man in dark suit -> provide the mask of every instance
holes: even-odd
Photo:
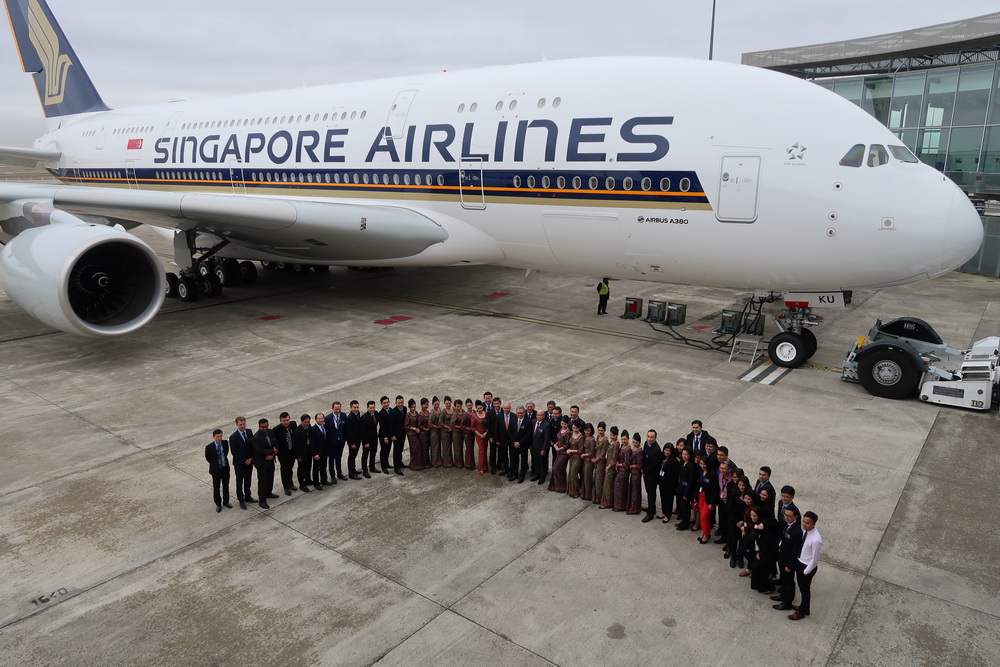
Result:
[[[764,514],[774,516],[775,512],[774,505],[775,507],[776,493],[774,487],[770,481],[771,471],[770,467],[766,466],[762,466],[759,470],[758,479],[754,486],[754,491],[759,497],[761,490],[767,489],[769,500],[766,502],[761,501],[760,505]]]
[[[357,472],[356,462],[356,458],[359,452],[362,451],[362,434],[361,415],[359,409],[359,404],[357,400],[352,400],[349,405],[350,411],[343,420],[344,440],[346,446],[348,450],[348,460],[349,478],[353,480],[361,480],[361,475]],[[371,478],[366,470],[365,477]],[[364,464],[364,458],[361,463]]]
[[[396,404],[391,413],[392,443],[392,458],[395,474],[399,475],[403,475],[402,469],[406,467],[403,463],[403,451],[406,440],[406,434],[404,424],[407,411],[404,397],[398,394],[395,399]]]
[[[532,427],[533,419],[527,418],[526,407],[518,407],[516,411],[516,426],[510,450],[510,469],[508,477],[512,482],[515,478],[519,483],[523,483],[527,473],[530,444],[532,439]]]
[[[579,428],[582,433],[587,423],[580,417],[580,410],[578,406],[572,405],[570,408],[569,414],[571,421],[570,425],[576,424]]]
[[[378,420],[374,401],[367,401],[367,412],[360,416],[362,451],[362,470],[364,476],[370,478],[369,472],[374,473],[381,472],[376,465],[376,455],[379,444],[378,440]]]
[[[705,452],[705,443],[710,442],[717,445],[716,439],[703,429],[703,425],[701,420],[693,420],[691,424],[692,431],[687,435],[686,439],[687,447],[692,454],[698,451]]]
[[[487,410],[487,429],[489,456],[489,463],[491,474],[497,474],[500,465],[498,421],[502,414],[501,401],[498,397],[493,399],[492,405]]]
[[[516,436],[517,420],[516,415],[512,413],[510,404],[505,402],[501,408],[501,414],[497,416],[495,435],[497,443],[497,466],[500,471],[506,473],[507,479],[511,479],[510,474],[512,463],[510,459],[510,452]]]
[[[794,502],[795,492],[795,488],[789,485],[783,485],[780,490],[780,498],[777,504],[776,517],[780,526],[784,522],[785,518],[784,514],[785,510],[791,508],[795,510],[796,516],[801,516]]]
[[[269,423],[267,419],[261,418],[258,423],[259,427],[252,440],[254,452],[254,465],[257,471],[258,481],[258,498],[259,506],[264,509],[270,509],[266,499],[279,497],[272,492],[274,477],[274,459],[278,451],[278,444],[269,428]]]
[[[341,410],[341,404],[338,400],[331,405],[331,412],[324,416],[327,441],[327,451],[330,483],[336,484],[338,479],[344,481],[349,478],[342,473],[342,458],[346,440],[345,435],[345,416]],[[327,483],[327,479],[323,479],[323,485]]]
[[[554,439],[551,425],[547,418],[545,411],[540,410],[536,412],[536,418],[530,425],[531,467],[531,473],[530,481],[537,481],[539,485],[543,484],[548,473],[548,464],[549,450]]]
[[[802,545],[803,533],[801,526],[799,510],[790,502],[782,512],[782,518],[778,525],[782,527],[778,556],[779,586],[778,594],[770,597],[779,603],[772,607],[778,610],[789,610],[795,597],[796,590],[795,583],[795,574],[798,557]]]
[[[390,406],[390,399],[386,396],[382,396],[380,402],[382,407],[377,414],[379,453],[379,460],[381,468],[381,472],[388,474],[390,453],[393,449],[395,442],[396,436],[394,432],[394,411]]]
[[[235,474],[236,494],[241,509],[247,509],[246,502],[257,502],[252,496],[253,447],[252,442],[253,432],[246,427],[246,418],[240,415],[235,421],[237,428],[229,438],[233,461],[233,470]]]
[[[205,456],[209,466],[209,471],[213,481],[213,497],[217,508],[217,512],[221,512],[223,506],[232,508],[229,499],[230,466],[228,458],[229,454],[229,446],[227,441],[223,439],[223,431],[216,428],[213,432],[213,441],[208,444],[205,449]]]
[[[641,467],[647,498],[646,514],[641,522],[647,523],[652,520],[656,512],[656,495],[658,487],[659,475],[663,458],[662,448],[657,441],[657,432],[651,428],[647,433],[642,452],[642,462]]]
[[[277,456],[280,466],[280,475],[285,495],[291,496],[292,491],[297,490],[293,481],[293,474],[295,459],[293,435],[295,427],[292,423],[288,412],[282,412],[279,416],[279,425],[274,428],[273,435],[278,448]]]
[[[297,464],[297,477],[301,491],[306,493],[310,492],[309,487],[313,460],[311,454],[313,446],[311,440],[311,416],[303,413],[300,417],[300,424],[293,430],[293,445],[294,457]]]
[[[322,490],[329,481],[325,485],[323,479],[326,475],[326,460],[328,448],[327,431],[325,424],[325,417],[323,413],[316,413],[315,421],[310,430],[309,436],[310,448],[309,453],[312,460],[312,482],[315,489]],[[336,477],[332,482],[336,484]]]

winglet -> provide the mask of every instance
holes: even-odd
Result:
[[[3,0],[24,71],[32,74],[45,117],[56,117],[89,112],[108,110],[44,0]]]

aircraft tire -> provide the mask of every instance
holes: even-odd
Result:
[[[213,297],[221,295],[222,291],[222,284],[218,277],[213,273],[201,277],[197,284],[197,289],[202,296]]]
[[[312,268],[318,273],[330,273],[330,265],[316,265]]]
[[[292,265],[288,263],[284,262],[275,262],[275,269],[285,272],[290,272],[292,269]]]
[[[880,398],[899,399],[913,395],[916,391],[920,373],[914,366],[913,360],[898,350],[887,349],[876,351],[858,360],[858,376],[860,384],[871,394]]]
[[[768,348],[768,356],[775,365],[788,368],[798,368],[807,360],[807,345],[805,340],[799,335],[789,331],[785,331],[778,334],[771,339]]]
[[[200,276],[204,277],[211,273],[213,269],[213,265],[206,262],[198,263],[197,271]]]
[[[275,270],[276,268],[275,263],[271,261],[261,261],[260,263],[262,268],[266,270]]]
[[[806,355],[805,359],[807,360],[813,357],[817,350],[818,346],[817,340],[814,333],[809,328],[802,327],[800,335],[806,346]]]
[[[217,263],[213,269],[214,276],[219,280],[221,286],[225,287],[231,285],[236,282],[236,278],[231,267],[224,263]]]
[[[244,261],[239,263],[238,268],[238,274],[241,281],[247,284],[252,284],[256,282],[258,274],[255,264],[249,261]]]
[[[180,299],[185,302],[191,302],[198,298],[193,279],[186,277],[178,278],[177,289],[177,294]]]
[[[165,276],[165,294],[166,298],[177,298],[178,294],[178,278],[176,274],[167,272]]]
[[[291,270],[296,274],[300,275],[304,275],[309,273],[310,267],[307,265],[295,263],[291,265]]]

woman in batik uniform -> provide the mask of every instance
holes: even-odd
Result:
[[[616,473],[617,473],[616,466],[619,454],[618,426],[612,426],[610,430],[610,436],[606,451],[606,461],[603,467],[605,471],[599,508],[602,509],[613,507],[614,501],[614,489]]]
[[[572,430],[567,451],[569,458],[569,462],[567,476],[567,494],[572,498],[578,498],[580,493],[580,480],[582,468],[582,458],[585,435],[580,429],[578,422],[574,421],[571,425]]]
[[[454,419],[454,411],[450,396],[444,396],[444,408],[442,412],[441,422],[442,426],[441,433],[441,458],[443,467],[453,467],[452,456],[452,430]]]
[[[584,440],[582,456],[583,461],[582,470],[582,479],[580,497],[584,500],[589,501],[593,499],[594,495],[594,475],[595,459],[597,452],[597,441],[595,435],[593,424],[587,423],[584,429]]]
[[[418,437],[420,452],[420,461],[422,469],[427,469],[431,467],[430,459],[429,430],[429,413],[428,408],[429,402],[427,398],[422,398],[420,404],[420,410],[418,413],[418,425],[419,433]]]
[[[454,415],[451,423],[452,427],[452,458],[454,467],[459,468],[464,468],[464,444],[467,424],[470,416],[465,412],[462,400],[459,399],[454,402]]]
[[[614,496],[613,511],[626,511],[628,504],[631,457],[629,434],[627,430],[622,430],[620,445],[616,465],[616,473],[614,487]]]
[[[556,442],[554,446],[554,459],[552,465],[550,484],[547,490],[561,493],[565,493],[567,489],[567,472],[569,440],[572,434],[570,427],[570,419],[567,415],[562,417],[560,425],[561,429],[556,438]]]
[[[603,487],[606,471],[606,464],[609,441],[606,435],[606,423],[602,421],[597,425],[596,448],[593,459],[593,491],[591,501],[595,504],[600,504],[602,497]]]
[[[630,455],[629,501],[628,504],[627,514],[635,515],[640,513],[641,509],[642,479],[642,472],[641,468],[642,460],[642,443],[640,434],[637,432],[633,434]]]
[[[419,416],[416,410],[416,401],[411,398],[408,402],[408,411],[404,417],[404,430],[406,434],[408,448],[410,453],[410,461],[409,466],[411,470],[423,470],[420,458],[419,429]]]
[[[441,409],[439,397],[434,396],[432,400],[432,408],[429,413],[428,418],[428,426],[430,453],[430,462],[433,467],[439,467],[442,465],[441,448],[442,434],[442,423],[443,413]]]
[[[466,417],[464,440],[464,462],[466,469],[471,471],[476,469],[475,450],[475,431],[472,424],[473,419],[475,416],[475,410],[473,402],[471,398],[466,399],[465,409]]]

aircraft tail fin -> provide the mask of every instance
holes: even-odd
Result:
[[[108,110],[54,17],[45,0],[3,0],[24,71],[32,74],[44,114],[48,118],[98,111]]]

